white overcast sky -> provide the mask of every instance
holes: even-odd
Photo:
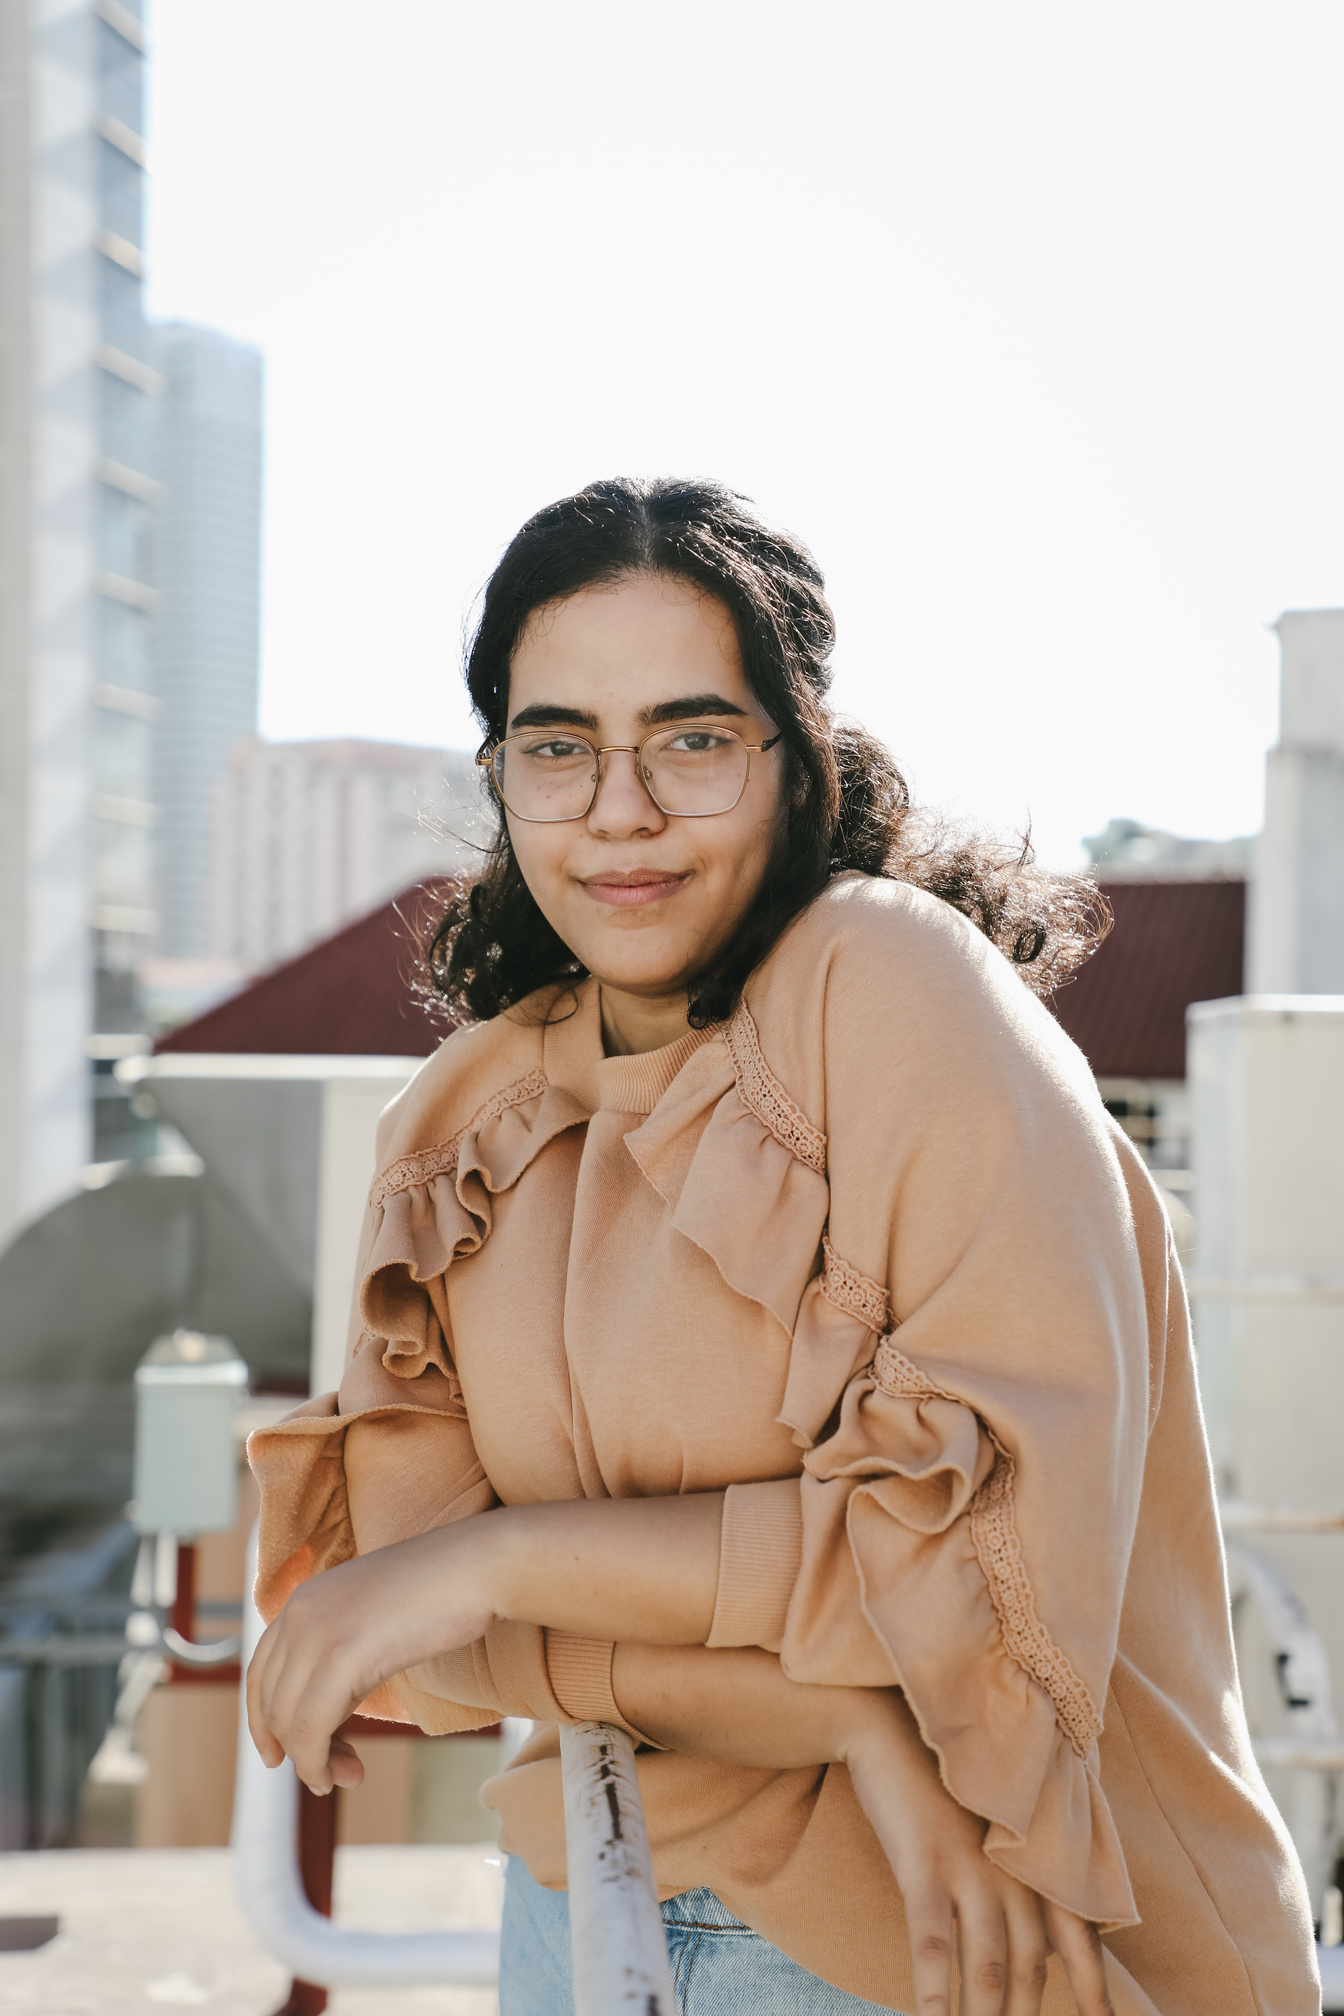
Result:
[[[883,5],[575,0],[468,6],[444,0],[152,0],[150,308],[249,338],[266,352],[268,409],[262,729],[278,738],[347,734],[475,746],[457,674],[468,607],[507,538],[530,510],[600,474],[712,473],[806,538],[825,568],[840,630],[836,700],[892,743],[922,797],[1012,828],[1031,818],[1045,857],[1066,864],[1111,814],[1218,837],[1259,825],[1264,748],[1275,738],[1277,650],[1270,626],[1284,608],[1344,604],[1344,28],[1341,0],[886,0]]]

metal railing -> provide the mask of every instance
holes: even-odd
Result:
[[[622,1730],[591,1721],[561,1731],[576,2016],[672,2016],[675,2008],[664,1931],[656,1895],[632,1743]],[[242,1694],[232,1838],[235,1889],[244,1914],[259,1942],[299,1980],[328,1987],[494,1984],[498,1974],[499,1937],[487,1931],[383,1933],[342,1928],[308,1901],[299,1859],[299,1782],[288,1760],[272,1771],[263,1764],[248,1735]],[[243,1616],[243,1672],[263,1628],[249,1593]],[[257,1536],[254,1528],[248,1552],[247,1588],[255,1581]]]
[[[632,1742],[623,1731],[603,1722],[585,1722],[559,1730],[564,1798],[575,2016],[673,2016],[675,2004],[665,1933],[657,1898]]]
[[[674,2016],[676,2004],[631,1741],[623,1731],[602,1722],[585,1722],[560,1730],[576,2016]],[[260,1943],[302,1980],[332,1987],[492,1985],[498,1976],[499,1935],[482,1931],[381,1933],[343,1928],[315,1908],[306,1895],[298,1854],[299,1783],[289,1761],[272,1771],[263,1765],[248,1736],[242,1698],[232,1839],[235,1887],[244,1915]],[[1233,1549],[1234,1578],[1262,1609],[1279,1660],[1314,1663],[1319,1644],[1282,1578],[1255,1557]],[[1344,1770],[1344,1742],[1329,1728],[1328,1683],[1292,1716],[1310,1726],[1294,1736],[1260,1740],[1254,1748],[1263,1767],[1315,1775]],[[1228,1532],[1344,1531],[1344,1516],[1227,1503],[1221,1509]],[[1329,2009],[1344,2008],[1344,1946],[1318,1949]],[[243,1618],[243,1671],[263,1628],[249,1595]],[[248,1589],[256,1577],[256,1530],[247,1559]]]
[[[299,1781],[289,1760],[270,1770],[256,1752],[247,1729],[245,1688],[240,1688],[239,1738],[231,1844],[236,1895],[250,1927],[264,1948],[287,1965],[295,1977],[331,1988],[427,1985],[493,1985],[498,1973],[498,1934],[484,1931],[435,1931],[419,1933],[379,1933],[342,1927],[314,1908],[305,1892],[298,1856]],[[257,1573],[257,1531],[254,1527],[248,1550],[242,1648],[244,1673],[264,1627],[250,1595]]]

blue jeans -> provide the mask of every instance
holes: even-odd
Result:
[[[734,1917],[710,1889],[700,1888],[678,1894],[661,1905],[676,1996],[676,2016],[803,2016],[890,2016],[887,2008],[831,1988]],[[510,1856],[507,1866],[499,1980],[499,2016],[573,2016],[568,1897],[537,1885],[520,1859]]]

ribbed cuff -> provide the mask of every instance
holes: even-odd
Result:
[[[612,1688],[613,1642],[592,1640],[549,1628],[545,1632],[547,1666],[552,1689],[565,1714],[574,1721],[598,1720],[623,1724],[624,1720],[616,1704]]]
[[[778,1653],[782,1642],[788,1607],[800,1568],[802,1545],[801,1494],[797,1478],[729,1486],[726,1490],[722,1522],[718,1587],[713,1619],[706,1645],[712,1648],[756,1646]]]

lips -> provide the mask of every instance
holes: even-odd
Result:
[[[582,880],[581,886],[596,900],[614,907],[633,907],[665,899],[676,893],[687,879],[685,874],[652,870],[609,871],[599,876]]]

